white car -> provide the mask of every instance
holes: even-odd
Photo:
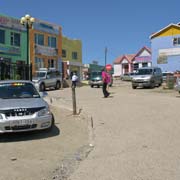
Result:
[[[47,103],[40,95],[31,81],[15,80],[11,80],[13,81],[0,81],[0,133],[18,132],[25,131],[39,130],[46,129],[50,129],[53,127],[54,123],[54,118],[52,113],[51,112]]]

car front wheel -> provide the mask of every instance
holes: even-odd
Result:
[[[40,83],[40,88],[38,89],[42,92],[45,91],[45,84],[43,82],[41,85]]]
[[[56,84],[56,88],[55,86],[56,89],[60,89],[61,83],[58,81]]]

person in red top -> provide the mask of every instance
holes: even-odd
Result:
[[[107,90],[108,78],[109,80],[108,75],[105,68],[103,68],[102,71],[102,78],[103,84],[102,89],[104,96],[104,98],[107,98],[109,95],[110,94]]]

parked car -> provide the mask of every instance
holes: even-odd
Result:
[[[95,72],[91,72],[90,76],[89,85],[93,88],[95,86],[99,88],[99,87],[103,85],[102,76],[102,72],[100,71],[93,71]],[[111,75],[110,73],[111,79],[109,86],[112,86],[113,83],[113,79],[112,74]]]
[[[95,72],[91,72],[90,75],[89,85],[93,88],[95,86],[99,87],[103,85],[102,78],[102,72],[100,71],[93,71]]]
[[[0,81],[0,133],[16,132],[27,131],[47,129],[51,129],[53,127],[54,123],[54,118],[52,113],[51,112],[47,103],[40,95],[34,85],[31,81],[15,80],[11,81]]]
[[[32,80],[35,84],[35,85],[39,92],[40,91],[45,91],[47,87],[48,88],[51,88],[60,89],[62,80],[62,78],[59,71],[53,68],[49,69],[45,68],[40,68],[39,71],[36,71],[35,75]]]
[[[122,75],[121,75],[120,79],[124,81],[131,81],[133,77],[136,73],[132,72],[130,73],[126,73]]]
[[[166,81],[168,76],[173,76],[175,74],[172,72],[164,71],[166,72],[162,72],[163,78],[163,82],[165,82]]]
[[[135,89],[138,87],[149,87],[154,88],[155,86],[159,86],[161,85],[163,80],[162,77],[162,72],[160,68],[158,67],[142,67],[144,68],[139,68],[137,71],[136,75],[132,78],[132,88]]]

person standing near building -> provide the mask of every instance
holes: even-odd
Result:
[[[105,67],[104,69],[103,67],[102,72],[102,78],[103,84],[102,89],[104,97],[105,98],[107,98],[108,97],[110,93],[107,91],[108,77]]]
[[[76,88],[76,84],[78,80],[78,77],[75,72],[74,72],[72,76],[72,87]]]

